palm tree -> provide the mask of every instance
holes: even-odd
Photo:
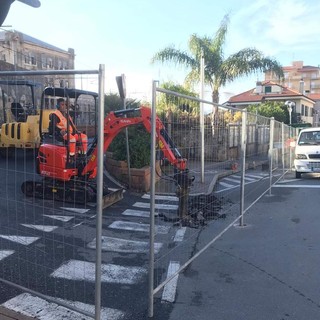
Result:
[[[254,48],[245,48],[225,59],[223,49],[228,28],[229,20],[229,16],[227,13],[224,17],[218,30],[213,38],[205,36],[201,38],[195,34],[191,35],[189,41],[189,47],[190,53],[180,51],[171,46],[157,52],[152,59],[152,63],[158,61],[163,62],[174,62],[185,66],[192,69],[186,78],[186,83],[195,83],[200,81],[200,65],[202,53],[205,61],[205,83],[210,85],[212,92],[212,103],[219,103],[219,91],[221,87],[226,85],[227,82],[231,82],[240,77],[254,73],[254,72],[272,70],[278,77],[283,77],[283,72],[281,66],[276,60],[264,56],[262,52]]]

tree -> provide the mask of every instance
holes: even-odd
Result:
[[[120,94],[113,93],[109,93],[111,94],[105,95],[105,112],[106,114],[110,112],[110,111],[114,111],[124,109],[124,104],[122,98],[118,95]],[[140,104],[141,103],[132,99],[127,99],[126,102],[126,108],[135,108],[139,107]]]
[[[219,92],[220,88],[240,77],[260,71],[273,71],[278,77],[283,77],[283,72],[281,66],[276,60],[264,56],[262,52],[254,48],[245,48],[225,59],[223,48],[225,44],[225,39],[227,34],[229,21],[229,16],[227,13],[224,17],[214,37],[200,37],[195,34],[190,35],[189,44],[188,42],[190,53],[181,51],[172,46],[167,47],[154,55],[152,59],[152,64],[158,61],[163,62],[174,62],[185,66],[192,69],[186,77],[186,82],[191,83],[196,83],[200,81],[200,65],[202,53],[205,61],[205,83],[210,85],[212,92],[212,103],[219,103]]]
[[[195,115],[199,114],[200,107],[199,102],[193,101],[189,99],[166,94],[160,96],[159,102],[157,104],[157,113],[165,113],[169,112],[180,113],[185,112],[189,114]],[[181,94],[186,96],[197,97],[198,95],[187,87],[177,84],[172,83],[174,82],[166,82],[161,85],[161,88]]]
[[[284,122],[285,124],[289,124],[289,114],[287,108],[283,103],[279,102],[272,102],[268,101],[263,103],[255,105],[249,106],[246,110],[251,113],[260,115],[269,118],[274,117],[275,120],[280,122]]]

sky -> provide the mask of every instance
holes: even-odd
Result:
[[[320,17],[320,0],[284,0],[280,1],[260,0],[226,0],[222,1],[202,0],[42,0],[40,8],[32,8],[16,0],[12,5],[9,13],[3,24],[5,30],[14,29],[63,49],[74,48],[76,56],[75,65],[76,70],[97,70],[100,64],[105,64],[106,80],[106,93],[117,92],[115,77],[125,73],[126,78],[127,96],[141,100],[149,99],[151,93],[152,81],[182,83],[189,70],[183,67],[172,64],[151,63],[152,56],[158,51],[172,45],[182,51],[188,51],[188,40],[192,34],[213,37],[218,29],[225,14],[230,14],[230,22],[224,49],[224,58],[246,47],[256,48],[268,56],[276,59],[284,66],[291,65],[292,61],[303,60],[305,65],[320,66]],[[254,74],[228,84],[220,90],[220,103],[224,102],[231,96],[254,88],[257,80],[264,80],[264,74]],[[210,88],[205,88],[205,99],[210,101]]]

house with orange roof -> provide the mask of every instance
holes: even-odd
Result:
[[[242,109],[246,108],[251,105],[255,105],[263,103],[267,101],[274,102],[279,102],[284,104],[288,101],[292,101],[294,106],[292,112],[296,113],[296,114],[302,123],[311,123],[313,126],[316,121],[314,109],[315,105],[315,101],[311,97],[271,81],[264,81],[262,82],[258,81],[255,88],[231,97],[229,99],[225,104],[225,105],[237,108]]]

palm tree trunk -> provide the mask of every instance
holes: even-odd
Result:
[[[213,89],[212,94],[212,102],[216,105],[213,105],[212,112],[213,110],[212,121],[212,134],[214,149],[213,159],[216,161],[224,161],[226,156],[226,152],[225,147],[226,140],[225,131],[223,127],[223,120],[221,123],[219,116],[219,109],[218,105],[219,101],[219,91],[215,89]]]

